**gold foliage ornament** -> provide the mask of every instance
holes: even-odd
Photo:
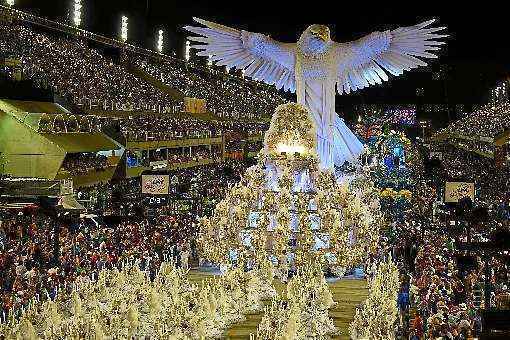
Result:
[[[375,252],[383,219],[380,210],[378,193],[373,184],[363,172],[358,173],[353,181],[340,183],[332,171],[318,169],[316,150],[316,135],[313,129],[313,122],[305,108],[297,104],[285,104],[277,109],[265,138],[266,147],[259,155],[257,164],[247,170],[240,182],[233,186],[224,199],[216,207],[211,217],[203,217],[200,222],[200,233],[198,242],[202,257],[216,264],[230,264],[248,268],[256,264],[259,259],[268,258],[276,265],[277,276],[286,282],[286,273],[297,268],[313,259],[337,273],[342,274],[348,269],[362,264],[369,254]],[[303,153],[278,152],[277,145],[287,142],[302,145],[307,151]]]
[[[303,339],[330,339],[332,335],[336,334],[338,330],[334,326],[333,321],[328,314],[328,310],[335,305],[331,293],[327,284],[321,266],[311,262],[306,266],[300,268],[297,273],[290,281],[287,285],[287,299],[285,300],[281,297],[273,299],[271,305],[266,307],[264,315],[257,329],[257,337],[260,339],[286,339],[290,340]]]
[[[296,153],[303,155],[314,155],[317,147],[317,138],[316,127],[312,118],[309,112],[304,106],[294,103],[289,103],[278,106],[273,114],[269,130],[266,132],[264,140],[264,152],[271,157],[277,157],[283,153],[285,153],[292,157]]]

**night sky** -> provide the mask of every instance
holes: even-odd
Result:
[[[384,102],[391,103],[413,102],[416,98],[416,88],[424,88],[425,102],[440,103],[447,99],[451,103],[480,103],[488,87],[494,85],[497,80],[510,76],[510,15],[504,6],[480,1],[473,5],[468,1],[452,6],[449,2],[411,1],[401,3],[393,1],[379,2],[378,6],[366,1],[309,1],[302,4],[297,1],[243,1],[151,0],[83,0],[85,29],[108,36],[118,36],[121,13],[130,18],[130,42],[153,50],[155,43],[156,30],[163,27],[168,33],[166,40],[167,53],[174,52],[181,57],[185,35],[181,26],[192,23],[192,15],[246,30],[265,33],[280,41],[293,42],[308,25],[315,23],[327,24],[332,30],[334,41],[347,41],[359,38],[375,30],[384,30],[412,24],[432,18],[437,18],[440,25],[447,25],[450,36],[446,49],[441,52],[439,60],[433,61],[431,67],[408,73],[383,85],[338,98],[340,102],[349,103],[365,102],[370,103]],[[70,17],[72,0],[15,0],[18,7],[53,19],[66,20]],[[433,80],[433,74],[442,68],[446,81]]]

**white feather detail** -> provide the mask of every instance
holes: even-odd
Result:
[[[185,26],[184,29],[200,36],[193,36],[188,39],[198,43],[190,46],[198,51],[197,55],[211,58],[217,65],[245,69],[245,76],[253,77],[271,84],[277,84],[288,89],[295,89],[295,83],[294,67],[295,61],[295,44],[285,44],[274,40],[267,36],[236,29],[194,17],[194,21],[206,27]]]
[[[446,34],[439,34],[447,27],[429,27],[436,20],[430,20],[413,26],[403,27],[390,31],[373,33],[351,43],[336,44],[338,59],[337,93],[346,93],[388,80],[387,71],[394,76],[399,76],[405,71],[428,65],[423,59],[430,59],[437,58],[437,55],[431,52],[439,50],[446,42],[438,40],[449,36]]]

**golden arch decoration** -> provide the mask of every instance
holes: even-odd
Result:
[[[59,115],[61,114],[57,115],[56,115],[53,121],[52,132],[57,133],[63,133],[67,132],[66,129],[65,119],[64,115]]]
[[[42,114],[38,123],[38,131],[44,133],[48,132],[52,132],[53,128],[53,121],[54,117],[50,115],[46,114]]]
[[[74,115],[69,115],[65,117],[65,120],[66,132],[78,132],[80,131],[79,124],[77,117]]]

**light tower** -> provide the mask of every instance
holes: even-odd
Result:
[[[190,57],[190,44],[189,40],[186,40],[185,47],[185,60],[188,61],[189,61]]]
[[[164,40],[163,33],[164,35],[164,31],[161,28],[158,32],[157,44],[156,46],[157,50],[159,53],[163,53]]]
[[[7,5],[10,7],[14,6],[15,2],[15,0],[6,0]]]
[[[82,5],[81,0],[74,0],[73,11],[73,22],[76,27],[80,27],[81,26],[82,18]],[[10,0],[12,1],[14,0]]]
[[[121,19],[121,39],[124,43],[125,42],[128,40],[128,17],[127,17],[123,15]]]

